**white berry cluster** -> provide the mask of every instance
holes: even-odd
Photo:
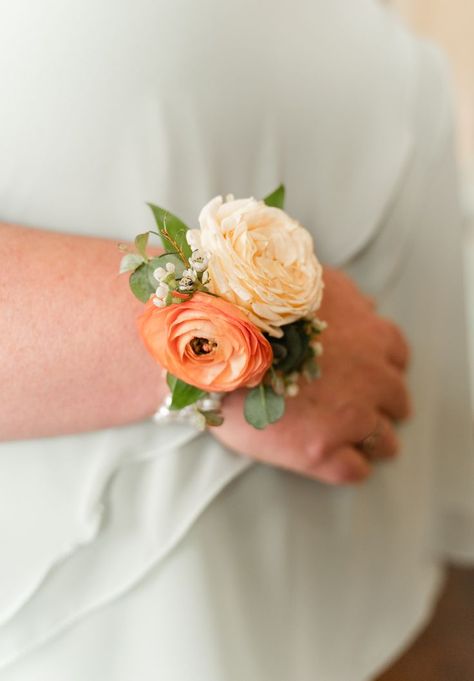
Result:
[[[319,340],[319,336],[327,327],[327,323],[315,317],[311,321],[310,345],[316,358],[320,357],[323,353],[323,345]]]
[[[158,307],[164,307],[172,302],[172,291],[176,289],[176,267],[174,263],[169,262],[163,267],[159,267],[153,271],[154,278],[159,282],[153,298],[153,303]]]
[[[300,377],[300,373],[296,371],[289,374],[285,374],[282,372],[275,373],[272,379],[272,387],[277,394],[287,397],[295,397],[299,392],[299,386],[298,382]]]
[[[206,285],[209,280],[208,266],[209,258],[201,249],[198,248],[192,251],[192,255],[189,259],[189,267],[183,270],[181,275],[177,276],[176,268],[175,264],[170,262],[166,263],[165,267],[159,267],[153,271],[154,278],[159,282],[153,298],[153,303],[158,307],[164,307],[173,303],[181,302],[182,298],[173,295],[174,291],[181,294],[191,294],[198,290],[206,290]]]
[[[184,270],[178,285],[178,290],[185,293],[192,292],[197,288],[197,285],[201,284],[205,285],[209,281],[208,264],[209,260],[206,254],[198,248],[192,252],[192,254],[189,260],[189,268]]]

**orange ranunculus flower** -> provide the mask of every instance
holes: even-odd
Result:
[[[244,387],[252,387],[258,385],[272,362],[272,350],[270,344],[257,327],[236,307],[223,299],[203,293],[195,293],[190,300],[160,308],[150,300],[139,320],[140,334],[148,350],[157,361],[174,376],[205,391],[228,392]]]

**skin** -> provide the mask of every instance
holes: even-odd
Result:
[[[325,295],[318,316],[329,323],[322,337],[324,352],[320,362],[322,375],[320,379],[302,385],[298,396],[287,400],[286,412],[283,419],[262,431],[256,431],[247,424],[242,415],[243,391],[229,395],[224,402],[225,423],[214,431],[215,437],[242,454],[305,476],[333,484],[360,482],[369,476],[376,461],[394,458],[400,450],[394,423],[408,418],[411,412],[410,399],[404,378],[409,358],[409,348],[399,328],[392,322],[377,315],[372,301],[361,293],[353,282],[340,271],[325,268]],[[370,433],[374,434],[370,455],[363,451],[362,443]]]
[[[86,431],[129,423],[149,417],[167,392],[162,372],[145,350],[137,334],[136,319],[144,308],[130,293],[126,276],[117,276],[120,255],[116,241],[68,235],[0,223],[0,385],[9,387],[0,391],[0,440],[24,439]],[[358,447],[368,434],[377,430],[372,458],[393,458],[399,448],[392,421],[407,418],[411,410],[404,378],[409,349],[398,327],[377,315],[372,304],[343,273],[325,268],[325,300],[319,316],[330,324],[324,335],[325,354],[322,359],[322,378],[303,387],[298,397],[289,399],[285,419],[260,433],[246,424],[242,415],[242,392],[228,395],[224,403],[225,425],[212,430],[215,437],[241,454],[313,478],[336,484],[363,480],[371,473],[371,464]]]
[[[5,388],[0,391],[0,440],[24,439],[84,431],[133,422],[147,417],[154,412],[166,391],[161,370],[147,353],[137,334],[136,319],[144,306],[131,295],[126,276],[118,276],[120,257],[117,241],[74,236],[2,224],[0,230],[0,385]]]

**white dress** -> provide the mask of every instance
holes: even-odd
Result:
[[[369,0],[229,1],[225,0],[1,0],[0,9],[0,219],[41,228],[126,239],[151,222],[144,201],[155,201],[193,223],[201,206],[216,193],[262,196],[284,180],[288,189],[288,211],[313,232],[320,257],[347,270],[407,332],[415,354],[410,376],[417,417],[401,429],[404,454],[394,463],[379,466],[370,481],[355,488],[334,488],[247,460],[187,428],[158,428],[150,422],[78,435],[0,445],[0,680],[10,681],[366,681],[397,655],[426,621],[441,583],[444,559],[474,560],[474,503],[461,261],[461,219],[452,149],[451,99],[444,61],[433,48],[410,37],[391,14]]]

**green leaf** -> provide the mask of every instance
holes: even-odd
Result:
[[[159,282],[154,276],[154,271],[159,267],[165,267],[168,262],[175,264],[176,270],[176,277],[180,277],[184,268],[184,265],[181,260],[176,254],[171,253],[162,255],[141,263],[130,276],[130,287],[135,296],[143,302],[147,302],[151,294],[155,292]]]
[[[154,293],[159,283],[154,276],[154,271],[159,267],[165,267],[167,262],[173,262],[176,266],[176,272],[178,277],[181,275],[184,265],[178,257],[172,254],[165,254],[165,255],[154,258],[146,262],[142,262],[130,276],[130,287],[135,296],[143,302],[147,302],[151,294]]]
[[[206,392],[200,389],[190,385],[179,379],[176,379],[172,391],[172,401],[170,407],[171,410],[178,410],[194,403],[206,395]]]
[[[149,236],[149,232],[145,232],[136,236],[135,241],[135,246],[138,253],[142,256],[144,260],[147,260],[146,248],[148,243]]]
[[[281,342],[270,340],[273,353],[274,361],[275,364],[279,363],[285,359],[288,354],[288,350]]]
[[[149,300],[151,294],[156,290],[157,284],[156,279],[154,283],[150,280],[150,270],[149,263],[143,263],[130,275],[129,282],[130,287],[134,295],[141,301],[145,303]]]
[[[134,271],[138,267],[144,262],[144,258],[140,255],[135,253],[128,253],[123,256],[121,260],[119,272],[122,274],[128,271]]]
[[[168,372],[167,371],[166,380],[171,393],[173,391],[176,383],[178,379],[174,376]]]
[[[167,263],[171,263],[175,265],[175,270],[177,278],[180,278],[185,267],[184,264],[178,255],[174,253],[167,253],[160,256],[155,257],[149,260],[149,264],[151,271],[152,275],[155,270],[159,267],[165,268]],[[157,285],[159,284],[155,279]]]
[[[297,327],[289,324],[286,330],[285,328],[284,336],[288,353],[286,358],[277,366],[282,372],[290,372],[297,369],[304,356],[304,352],[302,338]]]
[[[303,363],[308,357],[308,351],[310,338],[305,330],[305,322],[299,320],[288,325],[281,327],[283,332],[283,337],[278,339],[269,339],[272,346],[284,346],[287,352],[283,357],[281,352],[277,347],[277,351],[274,350],[274,364],[277,369],[285,373],[289,373],[300,370]]]
[[[266,205],[271,207],[275,207],[280,209],[284,209],[285,191],[285,186],[281,183],[278,188],[270,194],[266,196],[263,200]]]
[[[189,265],[188,260],[192,253],[192,251],[186,239],[186,235],[188,228],[178,217],[156,205],[150,203],[148,204],[152,211],[159,231],[164,248],[169,252],[176,253],[187,267]]]
[[[249,391],[244,404],[244,414],[246,421],[258,429],[263,429],[270,424],[276,422],[283,416],[285,408],[285,401],[283,396],[277,395],[270,386],[261,384],[260,386]]]

